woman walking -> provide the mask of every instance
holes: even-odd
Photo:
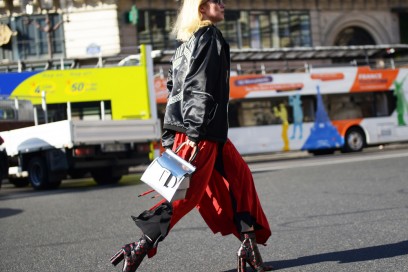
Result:
[[[126,245],[110,260],[115,266],[124,258],[123,272],[136,271],[145,256],[154,257],[158,245],[181,218],[196,207],[211,230],[215,233],[219,232],[223,235],[233,234],[242,241],[237,253],[238,263],[238,271],[244,272],[247,262],[255,271],[268,271],[272,268],[264,265],[257,244],[264,244],[272,234],[269,225],[258,198],[251,173],[247,165],[228,138],[228,114],[230,55],[229,46],[215,25],[224,19],[224,4],[222,0],[184,0],[173,31],[182,43],[174,54],[168,77],[167,86],[169,93],[164,120],[164,131],[161,144],[166,148],[176,149],[181,143],[187,143],[178,154],[185,159],[189,159],[195,148],[200,149],[193,163],[197,170],[193,175],[185,199],[170,203],[164,200],[138,216],[133,218],[143,234],[138,241]]]

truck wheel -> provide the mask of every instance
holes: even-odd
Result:
[[[357,152],[362,150],[365,145],[365,137],[364,133],[361,129],[356,127],[351,127],[346,133],[345,138],[345,142],[343,147],[342,152]]]
[[[33,188],[37,190],[44,189],[54,189],[59,187],[61,183],[63,178],[66,176],[66,172],[58,172],[50,173],[46,163],[45,159],[41,157],[35,157],[30,160],[28,167],[29,180]]]
[[[48,178],[48,170],[44,159],[40,157],[33,157],[29,162],[28,168],[29,178],[31,184],[34,189],[45,189],[47,188]]]
[[[122,175],[118,174],[114,174],[112,171],[112,169],[99,168],[91,171],[92,178],[94,179],[97,184],[102,185],[111,184],[115,184],[119,182],[122,177]]]
[[[8,179],[10,183],[14,185],[15,187],[20,188],[28,186],[29,182],[28,178],[10,178]]]

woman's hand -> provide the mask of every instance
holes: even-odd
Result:
[[[198,145],[194,142],[188,139],[187,138],[186,144],[190,146],[190,147],[194,147],[193,148],[197,146]]]
[[[196,150],[198,147],[197,143],[194,142],[188,139],[187,139],[186,143],[188,146],[193,148],[193,149],[190,156],[189,160],[190,162],[195,159]]]

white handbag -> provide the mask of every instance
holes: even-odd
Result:
[[[198,148],[197,147],[190,161],[187,161],[176,154],[186,143],[182,143],[174,152],[168,148],[162,155],[154,160],[148,167],[142,175],[141,180],[170,202],[181,199],[184,199],[188,188],[189,188],[190,180],[192,173],[197,169],[189,162],[194,159],[198,152]]]

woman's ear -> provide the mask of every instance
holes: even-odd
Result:
[[[206,11],[206,7],[205,9],[204,5],[202,5],[199,7],[199,11],[201,14],[202,16]]]

